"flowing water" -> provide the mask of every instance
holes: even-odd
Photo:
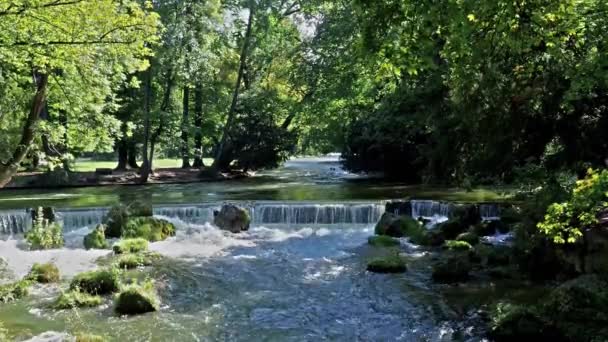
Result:
[[[0,304],[0,320],[15,340],[24,340],[49,331],[56,331],[55,340],[61,341],[60,334],[84,331],[104,335],[111,341],[360,341],[450,341],[457,337],[477,342],[482,333],[477,322],[452,308],[442,294],[442,290],[430,281],[430,253],[402,240],[402,254],[408,261],[408,272],[396,275],[373,274],[365,271],[367,260],[384,252],[367,245],[367,240],[384,211],[386,200],[394,197],[405,188],[387,191],[388,186],[369,183],[347,183],[343,178],[353,178],[330,161],[295,161],[280,171],[267,172],[260,177],[274,180],[245,185],[214,184],[202,185],[177,185],[146,189],[127,187],[119,190],[136,195],[113,194],[80,197],[78,189],[59,194],[50,192],[28,197],[26,205],[10,196],[3,198],[9,209],[0,210],[0,270],[5,280],[23,277],[34,262],[55,262],[62,272],[65,281],[60,285],[36,286],[28,298],[7,304]],[[99,308],[79,310],[55,311],[48,307],[74,274],[98,267],[99,260],[110,251],[85,251],[82,245],[83,236],[102,220],[110,205],[118,199],[151,199],[154,204],[154,215],[173,221],[177,227],[177,235],[162,242],[152,243],[150,248],[166,257],[158,265],[139,271],[156,280],[162,303],[160,312],[127,318],[115,316],[110,298]],[[22,236],[31,226],[28,206],[50,203],[58,206],[57,216],[64,226],[66,246],[60,250],[26,251]],[[213,213],[226,199],[250,211],[252,228],[240,235],[219,230],[211,224]],[[425,199],[412,201],[412,214],[436,221],[446,220],[451,207],[446,203]],[[481,211],[486,220],[499,216],[498,206],[486,205]]]

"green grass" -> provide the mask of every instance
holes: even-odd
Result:
[[[118,161],[98,161],[87,159],[77,159],[74,163],[73,170],[79,172],[92,172],[99,168],[110,168],[112,169],[116,167]],[[182,161],[181,159],[156,159],[152,162],[155,169],[166,168],[176,168],[181,167]],[[206,158],[204,160],[205,165],[211,165],[214,159]],[[141,165],[141,161],[137,162]]]

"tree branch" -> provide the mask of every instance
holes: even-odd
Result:
[[[27,7],[29,6],[21,6],[20,8],[12,10],[14,4],[9,5],[5,10],[0,11],[0,16],[14,15],[18,15],[22,14],[26,11],[31,10],[35,10],[54,7],[60,6],[71,5],[77,4],[82,2],[85,0],[73,0],[67,1],[55,0],[55,1],[37,6]]]

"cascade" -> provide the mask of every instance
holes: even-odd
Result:
[[[499,220],[500,218],[500,208],[498,204],[480,204],[479,207],[480,217],[481,215],[482,220],[486,221]]]
[[[0,211],[0,235],[11,235],[16,234],[23,233],[29,229],[32,224],[32,220],[31,213],[27,210],[9,210],[5,211]]]
[[[252,223],[257,225],[262,224],[375,224],[380,218],[384,211],[384,205],[381,203],[356,203],[334,204],[269,203],[261,203],[253,205],[250,209],[252,219]]]
[[[450,204],[448,203],[441,202],[429,200],[412,200],[411,203],[412,213],[412,217],[415,218],[422,217],[427,218],[431,218],[438,217],[447,218],[450,212]]]

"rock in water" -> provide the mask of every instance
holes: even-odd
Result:
[[[214,211],[214,224],[221,229],[229,231],[233,233],[237,233],[248,230],[250,225],[251,220],[247,211],[234,205],[223,205],[220,211]]]

